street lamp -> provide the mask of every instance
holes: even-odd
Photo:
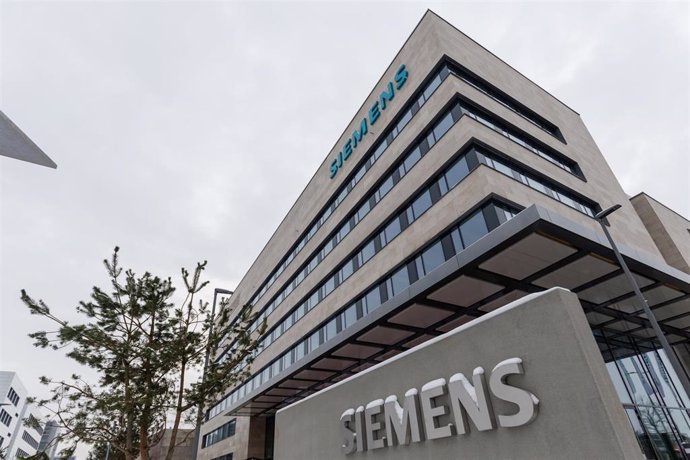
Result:
[[[646,299],[641,292],[639,287],[617,247],[607,228],[608,224],[606,217],[622,207],[620,204],[616,204],[595,215],[595,219],[599,222],[614,252],[616,257],[635,293],[638,305],[643,310],[652,326],[654,332],[670,362],[686,393],[690,396],[690,381],[685,371],[659,325]]]
[[[232,291],[220,288],[215,288],[214,291],[211,314],[211,324],[209,330],[209,341],[212,336],[215,319],[215,313],[217,298],[219,294],[231,296],[234,291]],[[197,454],[200,435],[200,427],[203,416],[203,402],[199,403],[197,421],[195,430],[193,454],[193,460],[197,460]],[[205,380],[211,352],[210,342],[209,342],[206,350],[202,380],[202,384]]]

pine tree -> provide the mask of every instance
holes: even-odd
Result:
[[[34,401],[57,419],[62,428],[60,438],[74,446],[82,442],[98,446],[108,444],[126,460],[149,460],[149,449],[159,441],[166,427],[166,420],[172,420],[172,440],[166,458],[171,459],[176,445],[179,426],[183,423],[200,423],[202,416],[195,411],[206,401],[215,398],[226,388],[246,379],[258,345],[258,339],[266,327],[265,320],[253,334],[248,327],[256,319],[250,305],[244,305],[233,321],[226,301],[221,302],[219,315],[211,319],[208,302],[198,300],[199,293],[209,282],[200,280],[207,262],[198,263],[193,273],[182,269],[186,297],[179,307],[172,300],[175,290],[170,278],[164,279],[148,273],[138,276],[131,270],[124,271],[120,266],[117,246],[110,260],[103,260],[111,283],[110,292],[94,286],[89,300],[80,302],[76,311],[85,318],[82,324],[71,324],[52,313],[49,307],[41,300],[35,301],[22,289],[21,298],[32,314],[45,318],[58,325],[55,332],[38,331],[29,335],[37,347],[59,351],[66,349],[69,358],[94,370],[99,382],[90,382],[76,374],[62,381],[42,376],[41,382],[49,387],[51,397]],[[190,384],[187,379],[203,365],[206,354],[218,348],[223,340],[223,345],[235,342],[222,362],[211,361],[203,379]]]

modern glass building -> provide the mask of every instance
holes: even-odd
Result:
[[[273,459],[274,413],[279,409],[532,292],[560,286],[577,293],[642,451],[649,458],[688,458],[690,451],[690,400],[634,296],[634,292],[594,216],[615,203],[623,206],[609,218],[609,229],[676,354],[684,365],[690,365],[690,268],[690,223],[680,216],[659,218],[645,195],[630,202],[583,123],[579,114],[433,13],[427,12],[378,82],[231,297],[233,313],[249,302],[268,324],[249,379],[209,402],[198,448],[198,459]],[[220,361],[233,345],[229,340],[213,357]]]

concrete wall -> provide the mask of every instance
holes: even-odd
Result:
[[[640,193],[630,200],[666,262],[673,267],[690,274],[690,221],[684,217],[660,203],[644,193]]]
[[[276,460],[339,459],[365,458],[387,460],[473,458],[549,458],[626,459],[641,458],[641,452],[612,384],[576,296],[565,290],[556,288],[543,293],[532,295],[504,307],[290,406],[278,412],[276,419]],[[481,366],[486,370],[487,380],[496,363],[515,357],[522,358],[525,374],[510,376],[507,383],[531,392],[539,399],[539,413],[531,423],[515,428],[499,427],[493,430],[480,432],[470,423],[470,434],[452,436],[346,455],[341,452],[340,417],[343,411],[395,394],[401,402],[406,391],[412,388],[418,389],[431,380],[448,377],[459,372],[471,377],[474,367]],[[491,396],[495,414],[514,414],[517,407]],[[441,417],[439,427],[447,424],[449,419]]]
[[[177,446],[173,455],[172,460],[187,460],[192,458],[194,442],[194,430],[190,429],[180,429],[177,434],[175,442]],[[171,441],[172,429],[166,429],[160,441],[155,446],[150,449],[150,460],[165,460]]]

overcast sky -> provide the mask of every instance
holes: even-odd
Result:
[[[349,3],[113,2],[1,2],[0,108],[59,165],[53,170],[1,157],[0,369],[17,371],[31,392],[39,394],[38,375],[65,376],[72,371],[71,362],[53,352],[34,349],[26,334],[49,325],[29,316],[18,297],[21,287],[46,301],[60,315],[72,317],[75,304],[89,295],[91,285],[105,281],[101,260],[118,244],[125,265],[178,279],[179,268],[207,258],[211,285],[233,290],[428,7],[580,113],[628,195],[644,191],[684,215],[690,215],[689,16],[688,2],[610,3],[483,2],[471,3]]]

